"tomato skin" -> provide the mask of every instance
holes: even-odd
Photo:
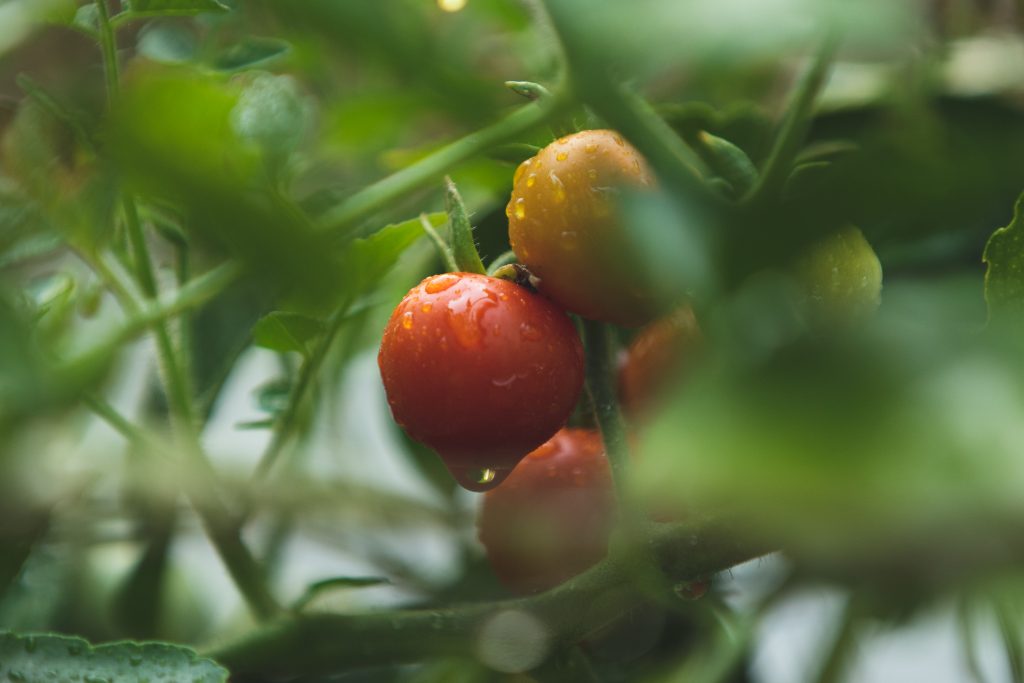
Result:
[[[698,353],[702,339],[700,329],[692,309],[686,305],[655,321],[638,332],[620,358],[618,378],[619,399],[625,412],[632,416],[641,416],[655,406],[659,398],[692,360],[694,354]]]
[[[797,259],[794,265],[794,275],[806,298],[805,303],[810,322],[817,327],[840,327],[860,323],[877,309],[880,303],[883,275],[879,259],[861,231],[855,227],[849,226],[813,245]]]
[[[502,485],[485,494],[478,521],[478,535],[498,579],[515,593],[526,594],[551,588],[585,570],[605,557],[616,511],[613,483],[600,434],[594,430],[563,429],[521,461]]]
[[[472,273],[449,273],[426,278],[409,292],[394,311],[386,327],[377,360],[394,420],[414,439],[434,448],[462,486],[480,491],[498,484],[522,457],[552,436],[567,421],[582,390],[584,371],[583,347],[570,317],[545,298],[515,283]],[[483,483],[473,478],[481,469],[494,469],[494,478]]]
[[[642,283],[643,265],[628,255],[634,251],[626,227],[620,219],[613,200],[617,187],[645,187],[653,184],[653,177],[640,153],[611,130],[589,130],[560,138],[520,165],[514,176],[512,193],[507,209],[510,244],[518,259],[538,278],[540,291],[565,308],[587,318],[630,327],[643,325],[661,310],[660,302]]]

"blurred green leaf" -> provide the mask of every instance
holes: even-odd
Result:
[[[140,32],[137,44],[138,54],[154,61],[170,64],[186,63],[192,60],[197,56],[199,49],[199,42],[197,36],[187,27],[179,24],[161,23],[152,23],[144,27]]]
[[[1018,328],[1024,321],[1024,193],[1015,204],[1013,218],[1009,225],[996,230],[987,242],[982,258],[987,265],[985,280],[985,296],[989,311],[990,319],[1001,324],[1008,324]]]
[[[298,352],[304,355],[308,354],[308,342],[325,331],[325,325],[321,320],[300,314],[282,311],[275,311],[260,319],[253,329],[253,338],[255,345],[281,352]]]
[[[128,6],[130,11],[137,16],[170,16],[198,14],[208,12],[225,12],[229,10],[228,6],[217,0],[128,0]]]
[[[110,683],[136,683],[142,679],[188,681],[195,683],[225,683],[229,673],[210,660],[201,658],[192,650],[178,646],[161,643],[140,643],[124,642],[93,646],[83,639],[52,634],[24,635],[5,633],[0,635],[0,676],[7,680],[23,683],[50,683],[59,679],[101,680]]]
[[[294,602],[292,609],[298,611],[305,609],[309,604],[325,593],[331,591],[356,588],[369,587],[390,584],[389,579],[382,577],[333,577],[328,579],[320,580],[309,585],[301,597]]]
[[[287,54],[292,49],[288,42],[280,39],[260,37],[249,37],[221,51],[212,61],[213,68],[222,71],[237,71],[264,65]]]
[[[352,292],[362,292],[374,284],[387,273],[406,249],[424,234],[418,217],[399,223],[386,226],[367,237],[353,240],[347,248],[343,257],[343,267]],[[432,213],[426,217],[435,228],[447,222],[447,213]]]

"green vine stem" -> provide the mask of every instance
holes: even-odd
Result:
[[[202,520],[204,528],[246,602],[259,618],[268,618],[280,612],[280,607],[263,581],[263,574],[251,553],[244,544],[225,506],[219,499],[212,468],[199,440],[191,387],[180,357],[175,349],[165,318],[157,318],[151,324],[156,339],[163,383],[169,400],[172,421],[184,455],[202,476],[197,478],[201,488],[188,490],[190,501]],[[127,192],[122,195],[122,207],[137,280],[148,302],[157,300],[159,293],[151,259],[134,198]],[[113,105],[119,92],[119,71],[116,40],[111,24],[106,0],[95,0],[99,25],[99,36],[106,78],[108,101]]]
[[[533,128],[549,120],[567,107],[567,98],[556,93],[551,96],[528,104],[497,123],[469,134],[403,169],[367,187],[328,211],[317,220],[319,230],[345,235],[358,223],[410,192],[427,187],[459,164],[492,148],[513,140]]]
[[[594,407],[594,415],[603,439],[608,460],[610,464],[617,493],[620,501],[625,501],[628,495],[627,478],[629,455],[625,424],[618,405],[616,378],[615,342],[612,327],[601,323],[584,319],[582,323],[586,352],[586,375],[587,389]]]
[[[632,580],[635,575],[629,561],[613,555],[586,572],[546,593],[526,598],[440,609],[383,611],[348,614],[312,614],[281,619],[206,653],[238,675],[253,673],[274,677],[331,675],[354,667],[419,661],[440,656],[476,656],[485,625],[501,614],[516,612],[536,621],[548,636],[545,645],[553,652],[570,646],[622,616],[644,593]],[[766,544],[738,541],[730,526],[722,521],[704,520],[672,525],[652,524],[644,532],[661,571],[679,581],[691,580],[721,571],[772,551]]]
[[[827,77],[838,46],[837,37],[831,34],[824,39],[809,69],[799,84],[787,111],[768,158],[757,182],[744,198],[744,203],[753,204],[776,197],[780,194],[791,171],[794,162],[811,126],[814,105]]]

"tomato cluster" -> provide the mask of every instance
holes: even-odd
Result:
[[[411,437],[435,449],[458,482],[468,490],[485,491],[478,532],[497,576],[517,593],[548,589],[604,557],[615,512],[614,491],[600,433],[564,427],[579,399],[584,375],[583,346],[568,313],[625,327],[649,325],[638,332],[619,362],[619,394],[627,413],[634,417],[650,408],[669,380],[685,370],[702,344],[695,312],[685,305],[656,321],[664,306],[633,277],[643,265],[631,261],[629,226],[619,214],[616,198],[622,191],[643,192],[655,183],[643,157],[612,130],[591,130],[560,138],[517,167],[507,209],[510,243],[519,262],[530,273],[529,285],[476,273],[456,272],[428,277],[405,296],[387,323],[378,360],[392,415]],[[882,272],[871,247],[856,228],[850,228],[815,245],[792,264],[793,279],[803,292],[809,319],[836,321],[844,311],[856,317],[877,306]]]

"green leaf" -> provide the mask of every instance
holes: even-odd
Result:
[[[200,658],[193,650],[168,644],[123,642],[92,646],[83,639],[49,634],[27,635],[4,633],[0,635],[0,680],[28,683],[42,683],[61,680],[102,681],[106,683],[135,683],[141,680],[171,680],[195,683],[215,683],[227,681],[228,672],[209,659]]]
[[[370,287],[386,274],[405,250],[424,234],[419,217],[402,222],[386,226],[366,238],[353,240],[346,249],[342,261],[344,270],[349,278],[348,285],[354,296],[358,295]],[[427,215],[427,220],[435,227],[443,225],[447,218],[446,213],[435,213]]]
[[[231,46],[222,51],[213,61],[211,66],[220,71],[237,71],[263,65],[288,53],[291,48],[290,44],[286,41],[274,38],[254,37],[249,37]]]
[[[317,597],[325,592],[340,589],[345,589],[367,587],[390,584],[389,579],[382,577],[334,577],[315,582],[309,585],[303,595],[293,605],[294,610],[301,611],[311,603]]]
[[[176,64],[189,62],[195,58],[199,50],[198,39],[195,34],[183,25],[177,24],[152,23],[147,25],[140,33],[137,45],[137,52],[147,58],[160,63]]]
[[[307,343],[325,330],[325,325],[321,320],[297,313],[281,311],[275,311],[260,319],[253,328],[253,336],[255,345],[282,352],[296,351],[305,355],[308,351]]]
[[[988,240],[983,253],[983,260],[988,266],[985,278],[985,297],[988,307],[990,321],[1004,324],[1019,325],[1024,322],[1024,193],[1017,200],[1012,221],[1008,226],[997,229]]]
[[[227,12],[230,8],[217,0],[129,0],[129,10],[136,16],[174,16],[189,15],[210,12]]]

